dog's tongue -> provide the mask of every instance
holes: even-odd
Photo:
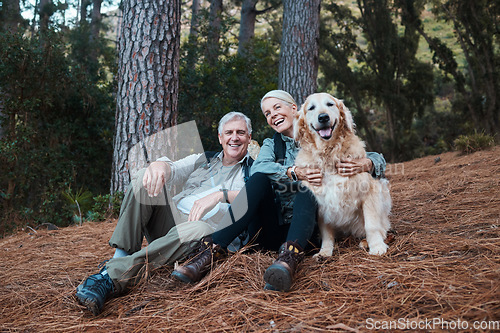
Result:
[[[332,133],[332,128],[325,128],[327,129],[322,129],[317,132],[319,133],[321,137],[326,138],[326,137],[330,137]]]

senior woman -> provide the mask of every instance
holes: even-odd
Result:
[[[303,251],[313,234],[316,224],[317,203],[311,191],[301,184],[300,180],[307,180],[312,184],[321,185],[322,178],[321,169],[295,167],[294,162],[299,148],[293,138],[293,120],[297,110],[297,104],[289,93],[281,90],[274,90],[267,93],[261,100],[261,109],[268,123],[277,133],[273,139],[265,139],[258,156],[251,169],[252,175],[241,192],[231,203],[232,210],[223,219],[220,225],[225,227],[202,239],[198,248],[194,251],[192,259],[174,270],[172,276],[180,281],[191,283],[198,282],[212,266],[212,260],[224,257],[227,253],[227,248],[234,239],[247,230],[250,238],[262,249],[278,251],[278,256],[272,265],[267,268],[264,275],[265,285],[264,289],[286,291],[291,288],[297,266],[303,257]],[[374,169],[382,173],[386,163],[381,156],[375,153],[375,158],[343,161],[337,166],[345,170],[346,176]]]

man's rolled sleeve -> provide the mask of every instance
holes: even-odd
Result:
[[[167,157],[161,157],[156,161],[161,161],[166,162],[170,165],[171,171],[170,179],[167,182],[174,185],[184,184],[188,179],[194,170],[195,168],[195,164],[198,159],[202,154],[193,154],[174,162]]]

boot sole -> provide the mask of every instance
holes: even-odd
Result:
[[[289,291],[291,287],[292,283],[292,278],[289,273],[287,269],[281,266],[276,265],[271,265],[265,272],[264,277],[264,281],[270,285],[276,290],[283,291]],[[271,288],[267,290],[272,290]]]
[[[78,291],[76,295],[76,296],[80,304],[84,306],[95,316],[99,315],[101,311],[97,303],[92,299],[78,294]]]
[[[192,284],[193,282],[192,280],[185,275],[176,271],[173,271],[171,275],[171,276],[177,280],[185,283]]]

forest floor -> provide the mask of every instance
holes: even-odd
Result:
[[[238,253],[221,263],[197,285],[181,285],[170,278],[172,267],[164,267],[149,273],[145,281],[126,294],[108,301],[101,315],[95,317],[78,304],[74,296],[76,286],[90,274],[96,273],[99,262],[112,256],[113,251],[107,244],[117,221],[92,222],[57,230],[25,230],[0,240],[0,332],[70,332],[87,331],[124,332],[234,332],[238,331],[277,332],[368,331],[372,329],[394,331],[423,329],[429,330],[491,331],[500,327],[500,145],[490,150],[463,156],[453,152],[388,166],[393,202],[391,221],[395,236],[386,255],[379,257],[371,256],[358,246],[358,242],[349,238],[340,241],[332,259],[318,263],[309,255],[302,263],[291,291],[286,293],[264,291],[263,272],[273,261],[274,253]]]

